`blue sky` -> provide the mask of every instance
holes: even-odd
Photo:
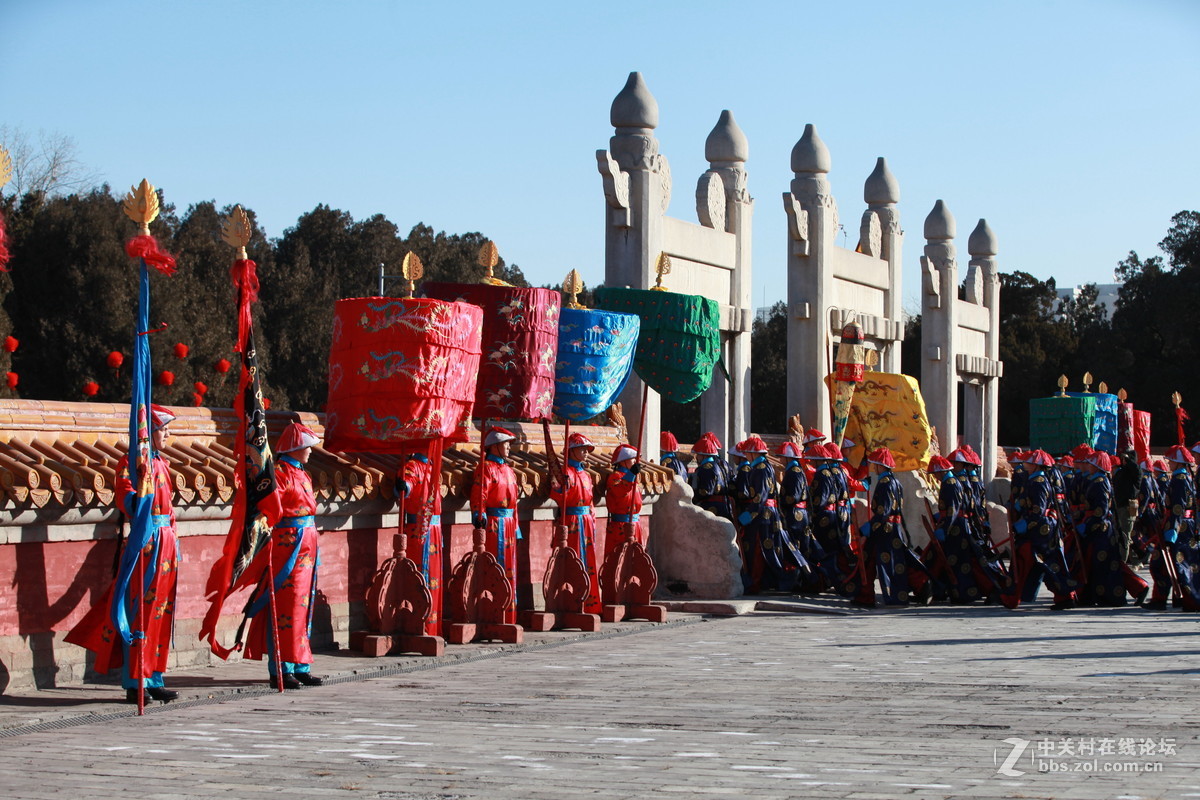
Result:
[[[0,0],[0,124],[73,136],[82,162],[120,189],[148,177],[181,209],[207,199],[252,207],[273,237],[321,202],[362,217],[382,212],[405,232],[418,221],[451,233],[482,231],[535,283],[558,282],[573,267],[591,284],[603,280],[603,197],[593,151],[608,146],[610,104],[631,71],[641,71],[660,106],[658,137],[675,179],[671,215],[695,220],[693,186],[705,168],[702,143],[723,109],[731,109],[750,142],[749,187],[754,198],[755,305],[784,297],[785,220],[780,199],[791,177],[788,154],[807,123],[813,123],[832,154],[831,182],[853,247],[863,205],[863,182],[882,154],[900,183],[906,299],[916,303],[923,220],[939,197],[957,218],[962,262],[970,229],[984,216],[998,236],[1000,269],[1056,278],[1061,285],[1111,281],[1114,266],[1130,249],[1152,256],[1176,211],[1200,208],[1200,4],[1191,0],[1020,2],[607,2],[197,2],[93,0]]]

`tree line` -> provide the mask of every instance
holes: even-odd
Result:
[[[1154,442],[1163,444],[1174,440],[1173,390],[1200,407],[1200,376],[1193,367],[1200,352],[1192,320],[1200,306],[1200,212],[1176,213],[1156,255],[1143,258],[1133,251],[1116,266],[1121,298],[1115,311],[1098,306],[1095,285],[1086,286],[1079,296],[1060,302],[1055,283],[1018,271],[1001,274],[1000,355],[1006,370],[1000,384],[1000,442],[1017,446],[1028,441],[1029,399],[1052,394],[1061,373],[1078,389],[1087,370],[1114,391],[1124,387],[1135,405],[1154,414]],[[129,402],[129,365],[112,363],[130,352],[136,305],[136,271],[123,251],[124,242],[137,232],[108,186],[64,195],[38,191],[0,197],[0,209],[7,221],[10,272],[0,274],[0,371],[7,373],[0,397]],[[254,232],[247,253],[257,263],[263,290],[254,312],[265,393],[274,408],[320,411],[326,398],[326,364],[336,299],[377,294],[378,264],[394,275],[405,253],[414,251],[425,265],[425,280],[475,282],[485,274],[476,257],[487,237],[477,232],[450,235],[418,222],[405,236],[383,214],[356,221],[346,212],[320,204],[275,239],[268,238],[247,208]],[[152,271],[152,325],[167,323],[165,330],[150,335],[158,402],[229,407],[236,384],[234,289],[228,274],[235,253],[220,238],[221,221],[232,209],[207,201],[191,205],[181,214],[167,202],[150,231],[179,262],[179,271],[169,278]],[[751,428],[760,433],[786,430],[786,307],[780,302],[753,325]],[[665,408],[682,443],[700,435],[698,403]],[[903,370],[920,378],[920,316],[908,320],[902,355]],[[529,285],[519,267],[501,261],[495,275],[520,287]],[[399,293],[399,280],[388,285],[388,293]]]

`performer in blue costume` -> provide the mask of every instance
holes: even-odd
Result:
[[[730,495],[731,490],[729,468],[719,456],[720,443],[714,434],[705,432],[693,447],[693,455],[699,460],[691,477],[695,504],[716,515],[732,521],[734,517]]]
[[[1149,585],[1129,569],[1120,556],[1119,539],[1113,512],[1113,490],[1110,478],[1112,463],[1108,453],[1096,452],[1084,461],[1085,484],[1083,521],[1079,531],[1086,577],[1086,582],[1079,592],[1080,605],[1117,606],[1126,604],[1126,590],[1141,604],[1149,590]]]
[[[829,443],[823,446],[815,445],[813,449],[816,469],[810,485],[810,514],[816,539],[827,555],[824,566],[835,591],[852,599],[852,603],[864,607],[875,606],[873,579],[867,576],[851,526],[847,478],[841,464],[843,455],[836,445]],[[818,453],[824,458],[815,458]]]
[[[809,570],[800,576],[799,591],[806,593],[819,593],[829,586],[820,567],[826,560],[826,554],[812,533],[809,514],[809,485],[805,467],[801,460],[800,448],[792,441],[782,443],[779,454],[785,460],[780,482],[779,499],[782,522],[785,534],[798,549],[809,565]]]
[[[951,603],[968,604],[980,599],[981,591],[975,580],[974,559],[974,544],[968,521],[963,512],[969,501],[967,492],[956,476],[948,459],[936,455],[930,462],[929,470],[940,482],[937,513],[934,534],[940,547],[939,557],[945,559],[940,565],[944,583]],[[932,550],[937,551],[939,546],[931,546]]]
[[[888,448],[882,447],[870,452],[867,456],[874,487],[871,500],[872,515],[867,527],[866,548],[866,575],[877,577],[884,603],[888,605],[906,605],[910,599],[910,591],[917,591],[922,599],[929,597],[929,581],[919,557],[912,549],[903,518],[904,496],[903,489],[893,470],[896,461]]]
[[[1152,600],[1145,607],[1152,610],[1165,610],[1167,589],[1176,582],[1180,591],[1179,604],[1185,611],[1200,611],[1200,546],[1195,515],[1196,492],[1192,472],[1195,459],[1183,446],[1176,445],[1168,449],[1166,458],[1173,468],[1167,488],[1164,505],[1165,517],[1159,545],[1151,560],[1150,567],[1154,582]],[[1164,563],[1164,559],[1169,559],[1171,564]]]
[[[1075,591],[1077,583],[1068,570],[1060,536],[1059,512],[1052,484],[1045,469],[1053,465],[1053,460],[1045,451],[1038,450],[1029,454],[1022,465],[1027,473],[1024,489],[1017,509],[1019,517],[1014,526],[1014,537],[1016,548],[1014,560],[1014,572],[1019,586],[1035,560],[1040,560],[1046,570],[1042,578],[1046,586],[1054,594],[1055,602],[1052,608],[1058,610],[1074,607],[1078,603]]]
[[[752,436],[738,447],[746,460],[740,466],[734,480],[734,493],[741,530],[739,542],[743,563],[743,582],[746,594],[755,594],[767,589],[792,592],[801,575],[809,572],[809,566],[800,550],[784,532],[779,511],[774,468],[767,459],[767,446],[760,437]]]
[[[686,483],[689,477],[687,465],[678,454],[678,439],[669,431],[663,431],[660,435],[660,449],[661,453],[660,464],[674,471]]]

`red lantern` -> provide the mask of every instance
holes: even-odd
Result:
[[[181,343],[174,344],[173,352],[176,357],[180,359],[186,359],[190,351],[189,347],[185,344]]]
[[[172,386],[175,378],[173,373],[169,371],[162,371],[158,377],[158,383],[165,386]]]
[[[203,395],[195,391],[192,396],[192,400],[193,406],[200,407],[203,403]]]
[[[202,382],[194,382],[194,390],[197,394],[202,395],[206,394],[208,390],[207,385]]]
[[[264,410],[269,410],[271,406],[271,402],[270,398],[264,397],[263,400],[263,404]]]
[[[94,397],[98,392],[100,387],[98,383],[93,381],[88,381],[83,384],[83,394],[88,397]]]
[[[123,354],[117,351],[112,351],[107,357],[107,363],[108,367],[115,370],[121,367],[124,359]]]
[[[14,389],[18,386],[19,378],[17,373],[13,372],[7,372],[6,375],[7,387],[10,389]]]
[[[20,341],[11,335],[6,337],[4,344],[5,350],[10,353],[15,352],[18,348]]]
[[[228,372],[231,367],[231,362],[228,360],[223,358],[214,364],[214,370],[219,373],[223,374]]]

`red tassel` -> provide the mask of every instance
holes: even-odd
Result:
[[[118,351],[112,351],[107,357],[106,362],[109,368],[114,369],[119,369],[123,363],[123,354]]]
[[[259,283],[256,272],[256,262],[250,259],[239,259],[234,261],[230,272],[232,281],[236,288],[245,290],[247,296],[244,302],[253,303],[258,299]]]
[[[19,340],[12,336],[7,336],[4,343],[4,349],[10,353],[15,352],[19,346]]]
[[[130,240],[126,245],[126,253],[132,258],[139,258],[143,260],[150,266],[167,276],[173,275],[176,270],[176,261],[171,255],[159,249],[156,240],[150,235],[139,235]]]
[[[214,364],[213,369],[217,372],[223,374],[227,373],[231,367],[231,362],[228,360],[223,358]]]
[[[0,213],[0,272],[8,272],[7,264],[10,259],[10,254],[7,248],[7,242],[4,218]]]
[[[203,395],[208,391],[207,385],[202,382],[195,382],[193,387],[196,393]]]
[[[93,381],[84,382],[83,389],[84,396],[93,397],[99,392],[99,384]]]
[[[158,381],[161,385],[168,386],[173,385],[175,378],[174,374],[169,371],[162,371],[158,377]]]
[[[17,373],[13,372],[6,372],[6,378],[8,389],[14,389],[18,386],[19,378]]]
[[[1180,406],[1176,406],[1177,440],[1180,446],[1186,446],[1184,426],[1184,422],[1190,419],[1188,413]]]

